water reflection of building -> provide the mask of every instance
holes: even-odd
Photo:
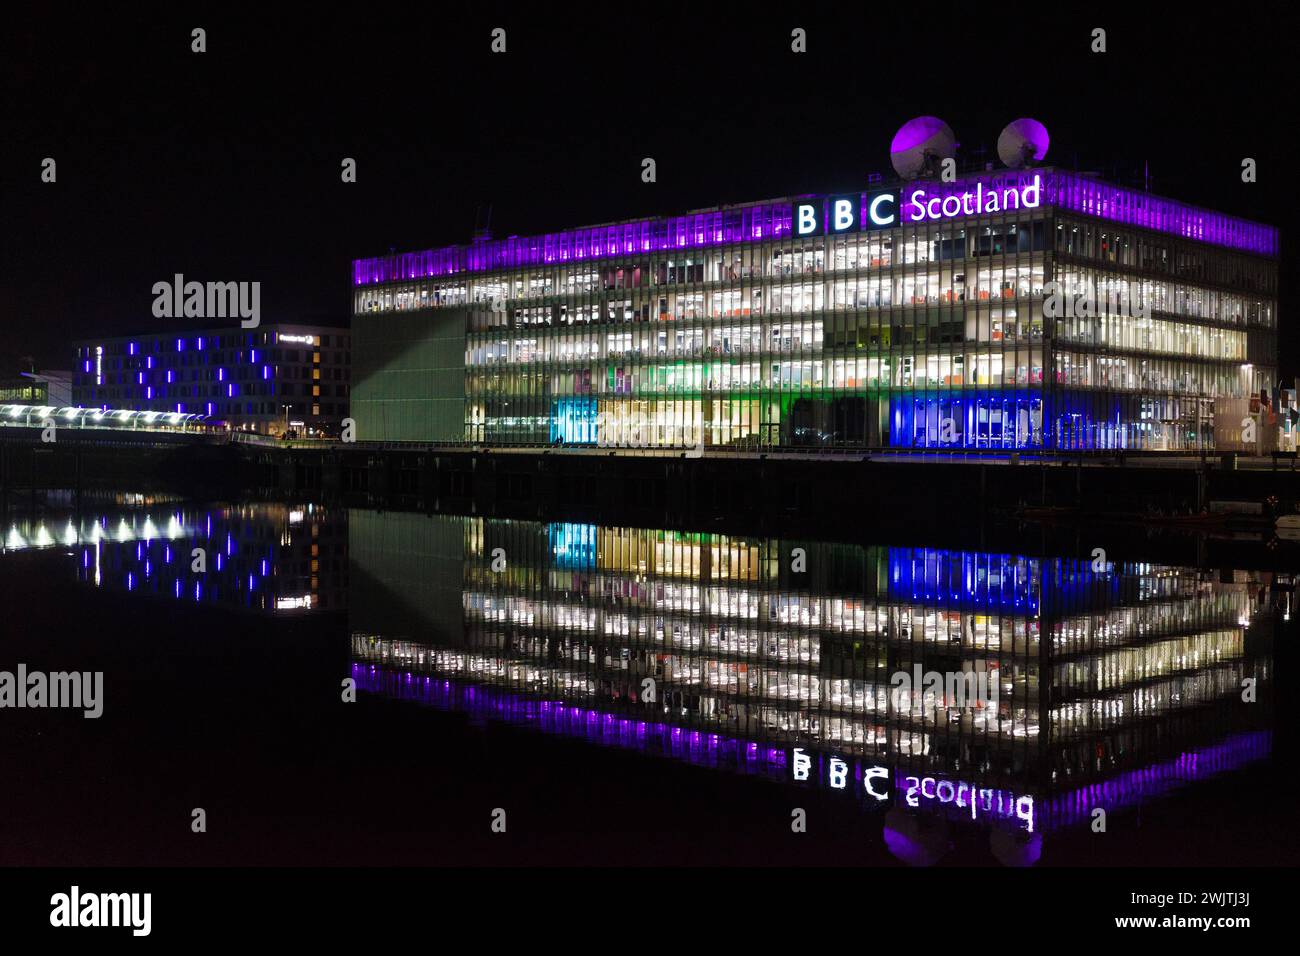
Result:
[[[151,508],[118,509],[104,514],[73,514],[14,519],[5,530],[4,551],[61,547],[77,556],[78,578],[95,586],[172,599],[216,604],[257,611],[281,612],[344,608],[347,589],[347,534],[343,516],[312,505],[252,504],[193,508],[171,503]]]
[[[361,687],[722,767],[846,790],[867,803],[1004,825],[1023,834],[1086,821],[1092,806],[1121,807],[1268,754],[1270,739],[1258,726],[1267,709],[1272,627],[1265,608],[1269,576],[1139,564],[1107,564],[1097,572],[1087,560],[747,538],[657,530],[351,512],[353,673]],[[947,693],[892,694],[892,675],[918,666],[922,672],[997,674],[998,699],[959,703]],[[1259,679],[1260,704],[1241,703],[1243,679]]]

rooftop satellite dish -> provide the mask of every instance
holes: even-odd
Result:
[[[958,145],[952,130],[943,120],[930,116],[920,116],[907,121],[895,135],[891,143],[891,164],[900,177],[908,181],[923,176],[928,178],[938,176],[942,159],[953,158]]]
[[[1046,128],[1037,120],[1030,118],[1020,118],[1007,125],[998,138],[997,149],[999,157],[1007,167],[1016,169],[1042,161],[1046,156],[1050,140]]]

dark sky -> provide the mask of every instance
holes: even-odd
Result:
[[[428,1],[403,12],[393,4],[320,4],[273,15],[233,15],[217,5],[172,4],[150,14],[118,4],[117,19],[61,8],[8,11],[1,59],[3,146],[0,176],[0,375],[11,374],[22,354],[47,367],[68,367],[74,338],[154,329],[151,286],[179,272],[197,280],[261,281],[263,321],[347,321],[351,258],[468,241],[478,204],[492,204],[494,235],[539,233],[564,227],[800,193],[860,189],[869,171],[889,172],[888,144],[896,127],[914,114],[938,114],[954,127],[967,161],[1014,117],[1037,116],[1052,132],[1051,162],[1133,178],[1148,161],[1156,192],[1283,227],[1284,251],[1294,179],[1288,134],[1295,84],[1297,14],[1287,5],[1239,5],[1211,20],[1182,6],[1164,22],[1132,5],[1067,7],[996,3],[735,5],[611,3],[598,6],[465,4],[462,14]],[[1284,372],[1296,374],[1297,336],[1287,330],[1295,261],[1286,251],[1281,310]],[[1239,164],[1246,155],[1259,160],[1259,183],[1242,184]],[[809,53],[790,53],[790,30],[808,29]],[[190,29],[207,29],[208,53],[190,53]],[[342,157],[358,160],[358,183],[340,183]],[[640,159],[657,159],[658,183],[640,182]],[[507,29],[508,53],[488,51],[494,26]],[[1089,52],[1092,28],[1107,29],[1108,52]],[[45,156],[57,159],[57,184],[39,182]]]

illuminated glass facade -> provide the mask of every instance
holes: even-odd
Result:
[[[1286,428],[1276,389],[1277,234],[1274,229],[1065,172],[1047,169],[970,176],[955,183],[884,184],[865,192],[784,200],[354,262],[357,427],[362,440],[463,441],[493,445],[735,449],[1185,450],[1275,448]]]
[[[364,688],[450,708],[478,710],[535,727],[738,771],[843,790],[871,807],[888,803],[1031,832],[1088,823],[1092,807],[1121,808],[1268,753],[1268,733],[1253,721],[1268,711],[1272,676],[1268,575],[1137,563],[1109,564],[1095,572],[1088,560],[923,548],[840,544],[638,528],[349,511],[349,548],[357,581],[386,582],[386,589],[351,595],[354,675]],[[954,698],[951,687],[900,693],[898,674],[917,672],[996,675],[996,692],[982,700]],[[438,567],[437,584],[410,598],[414,570]],[[1241,703],[1246,677],[1259,681],[1259,703]],[[795,571],[795,548],[801,550],[807,571]]]
[[[342,419],[348,415],[351,360],[350,334],[347,329],[277,324],[250,329],[220,329],[125,336],[77,343],[73,378],[73,401],[80,407],[202,415],[229,423],[235,429],[276,435],[286,431],[337,435]]]

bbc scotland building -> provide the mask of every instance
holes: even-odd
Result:
[[[306,435],[337,436],[348,409],[350,383],[350,333],[346,328],[267,323],[251,329],[232,327],[182,332],[161,332],[77,342],[72,397],[77,406],[199,415],[226,422],[235,430],[277,435],[290,431]]]
[[[1277,374],[1278,235],[1276,229],[1052,167],[981,172],[952,182],[912,181],[825,197],[797,197],[505,240],[358,260],[353,263],[354,415],[360,440],[515,446],[583,446],[723,450],[879,449],[1001,451],[1265,451],[1294,444],[1294,392],[1280,389]]]

